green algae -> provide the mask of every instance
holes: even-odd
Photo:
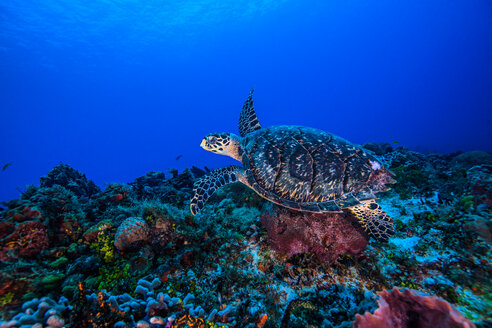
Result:
[[[394,220],[395,228],[398,232],[399,231],[403,230],[405,226],[405,225],[402,220],[398,219],[396,219]]]
[[[58,269],[62,268],[67,264],[68,260],[66,257],[63,256],[50,263],[50,267],[55,268],[53,269]]]
[[[104,265],[100,267],[99,271],[99,275],[95,284],[99,290],[105,289],[109,291],[113,290],[117,290],[124,285],[128,285],[128,281],[127,281],[130,277],[130,264],[126,263],[122,260],[118,260],[114,265]],[[131,287],[136,287],[136,281],[130,283]]]
[[[93,290],[97,289],[97,288],[99,284],[99,280],[100,280],[99,276],[90,276],[86,278],[84,282],[85,282],[85,285],[88,289]]]
[[[10,292],[9,292],[1,296],[0,297],[0,307],[2,307],[11,303],[13,303],[12,302],[14,298],[14,293]]]
[[[62,295],[66,297],[68,300],[73,299],[74,296],[77,291],[78,290],[76,286],[64,286],[62,289]]]
[[[437,221],[436,220],[436,216],[432,213],[428,213],[426,217],[427,220],[433,222]]]
[[[61,273],[55,273],[57,274],[52,274],[44,277],[39,280],[39,285],[47,289],[52,289],[59,286],[62,282],[65,279],[66,275]]]
[[[469,211],[469,210],[473,209],[475,201],[474,200],[474,196],[472,195],[466,195],[468,196],[464,196],[460,201],[461,206],[462,206],[465,211]]]
[[[39,296],[36,292],[32,291],[30,291],[28,292],[23,295],[22,296],[22,301],[28,301]]]

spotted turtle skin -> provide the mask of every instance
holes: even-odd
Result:
[[[375,193],[387,190],[387,184],[395,182],[391,177],[392,173],[385,169],[375,158],[358,147],[343,139],[332,134],[312,128],[299,126],[287,126],[283,125],[264,128],[248,133],[242,140],[242,161],[246,183],[260,195],[273,202],[293,209],[312,212],[329,212],[340,211],[358,204],[362,201],[376,198]]]

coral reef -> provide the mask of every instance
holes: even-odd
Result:
[[[433,297],[421,295],[416,291],[409,289],[405,289],[401,292],[398,288],[394,288],[391,292],[385,291],[379,292],[380,298],[378,301],[379,308],[372,314],[366,313],[362,316],[357,314],[354,323],[354,328],[401,328],[420,327],[424,328],[445,327],[450,327],[475,328],[474,324],[466,318],[447,302],[434,296]]]
[[[375,291],[408,288],[441,298],[435,309],[448,310],[462,324],[472,322],[478,327],[490,327],[492,280],[491,224],[492,220],[492,166],[488,161],[489,153],[422,154],[387,144],[365,144],[395,175],[396,183],[390,191],[378,195],[378,202],[395,221],[395,233],[386,244],[369,240],[348,214],[314,215],[290,211],[269,203],[241,184],[232,184],[219,189],[197,216],[191,216],[189,208],[193,182],[209,170],[195,167],[184,171],[151,172],[128,184],[112,183],[101,190],[81,173],[64,164],[57,166],[43,178],[39,187],[29,186],[19,199],[4,202],[0,212],[0,309],[2,326],[21,327],[20,318],[27,321],[24,325],[80,327],[184,327],[188,326],[257,328],[290,327],[350,327],[357,316],[377,309]],[[387,308],[405,296],[405,292],[388,292]],[[401,316],[411,313],[400,306],[396,306]],[[51,316],[39,315],[46,307],[48,303]],[[411,300],[425,297],[412,290]]]

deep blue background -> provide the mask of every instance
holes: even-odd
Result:
[[[251,87],[256,87],[256,107],[261,125],[294,124],[316,127],[335,133],[355,143],[374,141],[398,142],[404,146],[425,151],[492,150],[492,2],[488,0],[418,0],[242,1],[167,1],[5,0],[0,3],[0,165],[13,162],[5,171],[0,171],[0,200],[13,199],[26,184],[37,184],[39,178],[60,162],[68,163],[101,185],[107,182],[129,182],[151,170],[166,170],[171,167],[184,168],[192,165],[214,167],[230,164],[233,160],[206,152],[198,146],[203,135],[215,131],[236,131],[240,109]]]

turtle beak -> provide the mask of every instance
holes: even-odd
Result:
[[[201,142],[200,147],[201,147],[206,150],[209,150],[209,147],[208,149],[206,141],[204,138]]]

